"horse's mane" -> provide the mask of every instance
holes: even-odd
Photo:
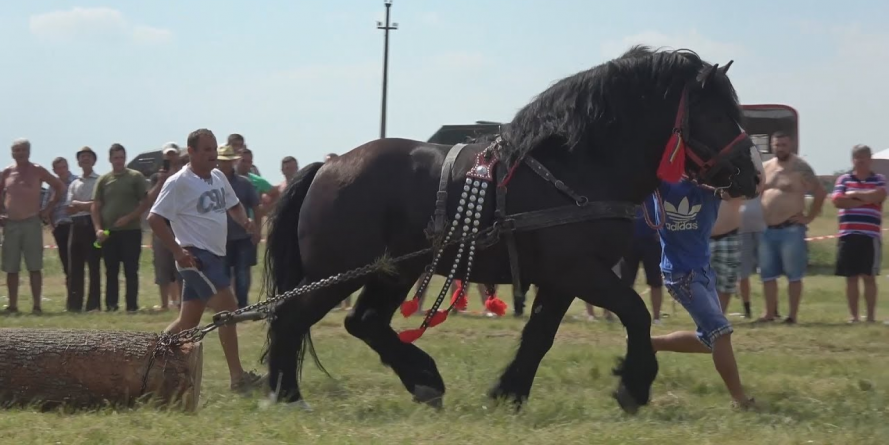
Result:
[[[675,50],[654,50],[646,46],[636,45],[617,58],[560,80],[541,93],[532,101],[519,110],[512,121],[503,127],[502,136],[507,143],[501,147],[501,155],[510,163],[522,158],[542,143],[554,140],[561,146],[570,149],[596,132],[603,132],[609,124],[617,122],[627,112],[625,102],[631,102],[645,94],[651,94],[653,86],[663,100],[670,92],[679,91],[690,79],[694,79],[701,70],[709,65],[692,51],[683,49]],[[741,113],[733,87],[725,76],[716,76],[714,90],[729,103],[734,104],[729,113],[740,122]]]

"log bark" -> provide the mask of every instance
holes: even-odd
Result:
[[[158,334],[139,332],[48,329],[8,329],[0,329],[0,402],[3,406],[14,405],[37,405],[47,410],[62,405],[78,408],[92,408],[106,406],[131,406],[138,400],[152,400],[162,405],[178,404],[187,411],[194,411],[198,405],[202,374],[202,344],[198,342],[178,346],[155,358],[149,369],[149,362],[158,340]],[[147,371],[147,383],[144,395],[141,388]]]

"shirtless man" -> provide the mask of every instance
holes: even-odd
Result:
[[[15,163],[5,168],[0,179],[0,194],[3,198],[0,208],[0,222],[4,227],[4,240],[0,254],[0,268],[7,273],[8,305],[4,310],[8,313],[18,312],[18,297],[19,273],[23,256],[30,276],[30,283],[33,300],[33,312],[37,314],[41,313],[43,250],[43,233],[42,221],[48,219],[59,199],[65,195],[65,184],[43,167],[29,161],[31,143],[26,139],[18,139],[12,143],[11,150]],[[54,191],[44,209],[40,208],[40,195],[42,183],[47,183]]]
[[[262,207],[267,214],[274,206],[277,200],[286,190],[288,186],[292,181],[299,169],[298,161],[292,156],[287,156],[282,159],[281,171],[285,178],[286,179],[276,186],[277,193],[274,197],[267,194],[263,195],[261,200]]]
[[[807,247],[805,239],[807,227],[821,211],[827,193],[808,164],[793,153],[793,140],[787,133],[777,132],[772,135],[771,144],[775,157],[764,163],[765,177],[765,186],[762,198],[763,214],[767,227],[760,240],[759,253],[760,272],[767,309],[759,321],[774,321],[777,317],[777,278],[782,274],[787,276],[790,311],[785,323],[792,324],[798,321],[798,311],[802,293],[802,281],[807,265]],[[810,211],[805,213],[805,196],[807,192],[812,193],[814,199]]]

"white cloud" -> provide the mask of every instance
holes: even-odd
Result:
[[[133,28],[132,33],[132,37],[135,42],[145,44],[159,44],[171,42],[173,35],[172,31],[167,29],[144,26],[139,25]]]
[[[34,36],[48,41],[61,42],[80,40],[97,40],[101,41],[116,40],[129,40],[142,44],[151,44],[166,43],[172,39],[172,32],[166,29],[130,24],[119,10],[103,7],[91,8],[75,7],[69,10],[59,10],[30,16],[29,29]]]
[[[646,31],[617,40],[606,41],[600,48],[603,56],[608,59],[614,58],[619,56],[632,46],[639,44],[646,45],[656,48],[675,49],[684,48],[693,50],[703,59],[709,62],[724,64],[730,60],[734,60],[751,55],[751,51],[742,45],[738,44],[713,40],[702,35],[693,29],[685,33],[677,34],[665,34],[655,31]]]

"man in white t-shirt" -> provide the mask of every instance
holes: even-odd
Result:
[[[212,131],[200,129],[190,133],[187,143],[190,162],[166,180],[150,212],[148,221],[154,233],[165,247],[173,253],[178,271],[184,282],[181,307],[178,319],[167,328],[166,333],[174,334],[197,326],[207,305],[215,311],[234,311],[238,309],[225,268],[228,214],[250,234],[254,227],[224,174],[215,168],[217,160],[217,143]],[[245,372],[240,363],[236,325],[219,327],[219,336],[230,373],[232,390],[245,391],[259,386],[263,378],[253,372]]]

